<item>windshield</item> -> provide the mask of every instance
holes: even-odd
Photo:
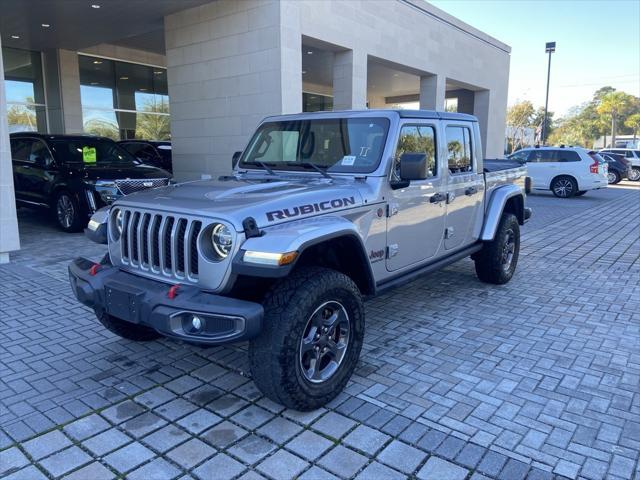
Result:
[[[81,163],[88,167],[106,165],[129,166],[139,165],[141,163],[132,155],[113,141],[108,139],[86,138],[87,139],[57,140],[52,141],[53,147],[58,157],[65,163]]]
[[[289,169],[318,168],[332,172],[359,173],[370,173],[376,169],[381,159],[389,127],[389,120],[385,118],[344,118],[340,119],[321,119],[269,122],[261,125],[243,154],[240,163],[240,168],[254,168]]]

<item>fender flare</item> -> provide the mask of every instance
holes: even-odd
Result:
[[[525,221],[524,202],[524,195],[521,187],[512,184],[498,187],[492,192],[485,214],[485,221],[480,238],[482,241],[490,241],[494,239],[499,223],[508,201],[513,198],[517,197],[521,197],[521,205],[515,213],[518,218],[518,222],[522,225]]]

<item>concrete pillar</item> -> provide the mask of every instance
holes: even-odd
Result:
[[[0,263],[5,263],[9,261],[9,252],[21,249],[20,248],[15,202],[15,196],[13,182],[13,175],[7,118],[6,97],[4,75],[4,69],[2,56],[0,53],[0,226]]]
[[[488,136],[490,125],[490,105],[491,95],[489,90],[483,90],[474,92],[474,98],[473,113],[478,119],[484,157],[493,157],[502,156],[500,151],[500,155],[493,151],[491,155],[488,155],[488,150],[494,150],[496,148],[488,148],[490,141]],[[503,128],[502,136],[504,137],[504,130]]]
[[[64,133],[71,134],[83,132],[83,122],[80,89],[78,54],[76,52],[65,50],[58,50],[59,87],[60,95],[60,103],[62,107],[63,115]]]
[[[338,110],[361,109],[367,108],[367,54],[361,51],[348,50],[335,53],[333,71],[333,109]]]
[[[173,150],[174,175],[179,179],[199,178],[203,174],[218,175],[230,172],[233,151],[242,150],[258,123],[266,116],[283,113],[300,112],[302,107],[301,42],[297,2],[288,2],[253,0],[220,0],[164,17]]]
[[[431,110],[444,111],[445,104],[446,82],[446,77],[442,75],[425,75],[420,77],[420,108],[426,110]]]

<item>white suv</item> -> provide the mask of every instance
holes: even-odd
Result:
[[[608,171],[608,165],[598,153],[579,147],[537,147],[521,149],[508,157],[527,165],[528,175],[532,180],[532,188],[540,190],[551,190],[556,197],[566,198],[583,195],[588,191],[607,187],[608,183],[607,175]]]
[[[628,174],[628,179],[632,181],[640,181],[640,149],[616,148],[608,148],[599,151],[605,153],[612,153],[622,155],[626,158],[625,159],[631,163],[631,167]]]

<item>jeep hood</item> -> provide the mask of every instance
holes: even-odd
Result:
[[[329,179],[313,176],[294,178],[281,176],[277,177],[231,176],[218,179],[184,183],[172,186],[142,191],[126,196],[115,203],[120,205],[187,215],[222,219],[231,222],[238,231],[243,230],[242,221],[248,217],[253,217],[260,228],[288,221],[358,207],[364,203],[356,181],[351,178],[339,178]]]

